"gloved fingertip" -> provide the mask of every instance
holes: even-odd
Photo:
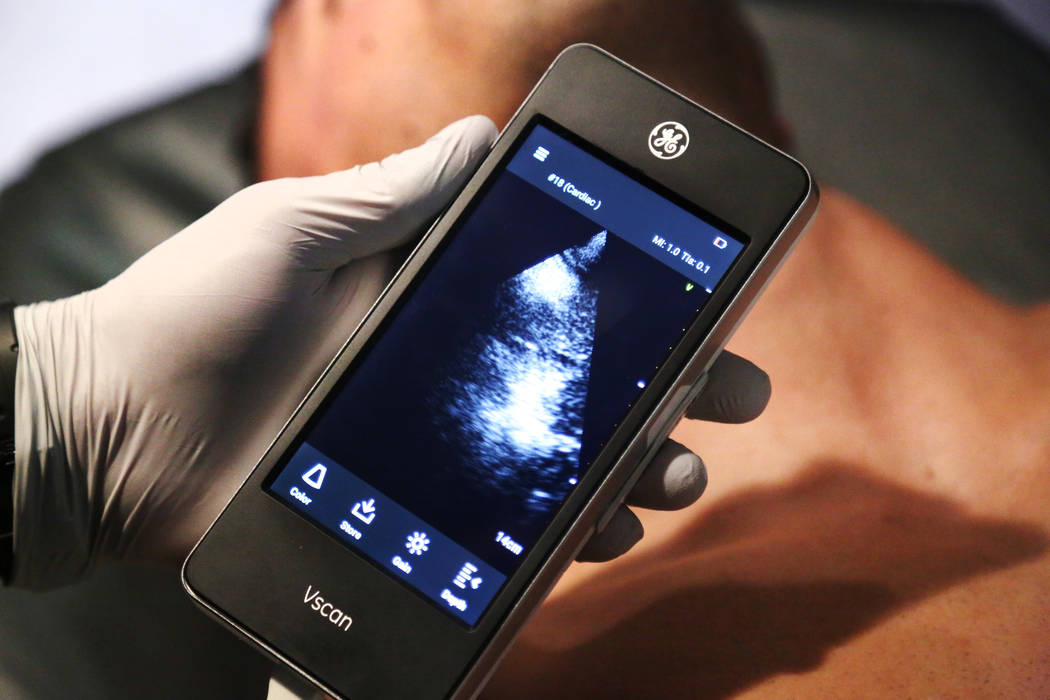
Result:
[[[488,146],[493,142],[498,134],[498,130],[493,121],[485,115],[478,114],[465,117],[451,123],[432,136],[428,141],[441,140],[451,138],[463,138],[475,142],[482,143]]]
[[[487,153],[497,134],[496,127],[490,119],[481,114],[460,119],[446,126],[418,147],[388,156],[379,163],[362,166],[361,173],[367,176],[381,175],[372,181],[387,188],[394,204],[425,219],[434,214],[461,185]]]
[[[620,505],[603,530],[594,534],[578,555],[577,560],[583,562],[605,562],[616,558],[624,554],[640,541],[644,535],[644,528],[640,520],[626,506]]]
[[[336,269],[352,260],[405,244],[424,230],[470,176],[487,153],[497,132],[491,120],[483,116],[470,116],[450,124],[419,146],[388,156],[384,159],[327,175],[293,181],[295,195],[287,217],[294,225],[284,227],[289,233],[288,244],[295,248],[304,265],[314,269]]]
[[[758,417],[765,409],[770,399],[772,390],[770,377],[766,372],[750,361],[725,350],[708,371],[708,382],[698,397],[686,411],[687,418],[727,423],[745,423]]]
[[[707,487],[707,472],[702,460],[685,447],[669,439],[661,447],[626,499],[628,505],[657,510],[679,510],[696,502]]]
[[[664,491],[668,509],[679,509],[695,503],[705,490],[708,482],[706,469],[702,460],[694,454],[689,452],[679,455],[670,463],[664,475]]]
[[[458,187],[462,175],[468,174],[487,152],[498,134],[496,127],[488,117],[481,115],[473,115],[458,120],[448,125],[432,136],[418,148],[389,156],[381,162],[383,168],[417,168],[422,165],[422,174],[432,178],[427,187],[438,189],[447,186]],[[415,189],[421,189],[417,183]]]

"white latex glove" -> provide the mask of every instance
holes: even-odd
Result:
[[[16,387],[15,585],[38,588],[59,585],[82,576],[100,558],[179,562],[225,505],[311,385],[362,318],[388,280],[396,261],[389,255],[374,255],[415,239],[463,183],[490,146],[496,132],[490,120],[476,116],[451,125],[422,146],[374,163],[325,176],[264,182],[245,189],[155,249],[101,288],[68,299],[16,308],[15,316],[20,348]]]
[[[15,558],[13,584],[47,589],[79,578],[103,558],[178,564],[230,499],[319,374],[355,328],[389,278],[397,259],[381,252],[414,239],[449,200],[487,150],[496,132],[490,120],[475,116],[449,126],[424,145],[375,163],[326,176],[265,182],[248,188],[152,251],[103,287],[71,298],[16,308],[15,319],[20,345],[16,390]],[[706,481],[701,461],[683,448],[670,443],[640,482],[633,501],[647,507],[681,507],[698,497]],[[609,558],[625,551],[642,535],[638,522],[625,509],[584,553],[592,559]]]

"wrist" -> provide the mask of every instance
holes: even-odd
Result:
[[[18,333],[18,368],[15,384],[15,454],[13,488],[13,563],[9,582],[19,587],[42,589],[71,582],[82,576],[93,563],[94,515],[88,497],[99,485],[93,473],[80,467],[77,444],[91,427],[75,421],[73,414],[75,388],[91,364],[87,356],[80,361],[61,355],[85,344],[74,324],[70,325],[71,311],[66,304],[70,299],[16,307],[14,317]]]
[[[0,304],[0,583],[7,582],[10,578],[13,556],[13,489],[14,467],[14,410],[18,344],[14,321],[14,302],[3,300]]]

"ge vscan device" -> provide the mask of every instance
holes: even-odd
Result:
[[[204,608],[332,695],[349,698],[467,698],[477,693],[510,642],[590,536],[602,527],[700,388],[702,377],[816,210],[818,191],[802,164],[593,46],[577,44],[558,56],[454,202],[427,234],[183,567],[184,585]]]

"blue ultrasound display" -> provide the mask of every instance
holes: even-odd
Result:
[[[633,179],[572,137],[535,123],[430,264],[367,350],[358,358],[316,416],[291,455],[267,480],[268,491],[462,622],[473,626],[538,538],[696,316],[743,247],[740,237],[718,228]]]

